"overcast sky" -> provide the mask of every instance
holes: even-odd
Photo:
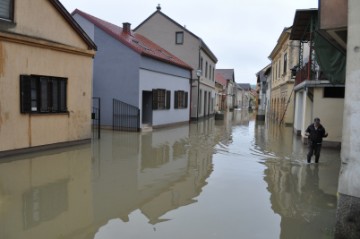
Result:
[[[70,13],[77,8],[92,15],[117,25],[121,27],[123,22],[130,22],[132,29],[136,27],[156,10],[157,5],[160,4],[162,12],[201,38],[218,58],[217,69],[235,69],[235,82],[256,84],[256,73],[270,63],[268,57],[275,46],[283,29],[292,25],[296,9],[318,8],[318,0],[224,0],[220,1],[214,0],[146,0],[134,0],[130,1],[120,0],[59,0]]]

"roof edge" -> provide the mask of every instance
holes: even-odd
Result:
[[[90,48],[88,49],[97,50],[97,47],[93,40],[91,39],[81,27],[74,19],[72,16],[66,9],[59,0],[50,0],[50,2],[58,11],[65,19],[70,25],[79,35],[88,46]]]

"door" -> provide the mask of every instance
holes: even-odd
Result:
[[[142,98],[142,124],[147,124],[152,125],[152,91],[143,91]]]

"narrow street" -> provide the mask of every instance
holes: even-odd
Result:
[[[100,140],[95,139],[92,143],[69,148],[0,159],[0,238],[9,239],[28,238],[100,239],[131,238],[161,239],[208,238],[264,238],[268,239],[287,238],[333,238],[336,217],[338,178],[340,167],[340,151],[327,148],[322,149],[319,165],[306,163],[306,147],[293,132],[292,128],[275,125],[270,122],[262,123],[256,122],[252,113],[236,111],[226,114],[224,120],[216,121],[212,118],[176,127],[160,129],[145,133],[102,131]]]

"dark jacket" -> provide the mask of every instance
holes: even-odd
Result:
[[[314,123],[310,125],[309,125],[307,129],[306,130],[310,135],[309,134],[308,139],[311,143],[316,144],[321,144],[324,137],[327,137],[327,134],[324,127],[320,124],[319,125],[317,129],[315,128]]]

